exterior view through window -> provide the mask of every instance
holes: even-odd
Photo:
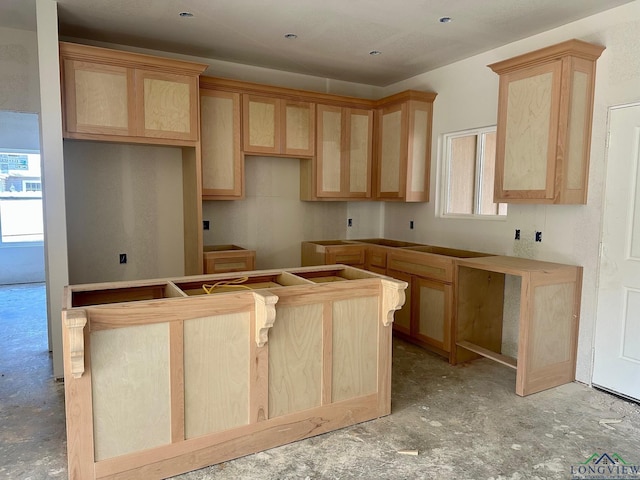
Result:
[[[33,242],[43,242],[43,234],[42,191],[40,161],[40,154],[0,151],[0,225],[1,243]]]
[[[496,142],[496,127],[485,128],[445,134],[443,138],[443,204],[442,215],[447,216],[507,216],[507,204],[493,202]]]

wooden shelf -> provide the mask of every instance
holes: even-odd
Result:
[[[492,351],[467,341],[458,341],[456,345],[466,349],[502,364],[514,369],[517,369],[517,359],[501,354]]]

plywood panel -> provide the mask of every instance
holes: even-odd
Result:
[[[285,113],[286,123],[285,127],[286,143],[286,149],[303,150],[308,150],[311,148],[310,141],[311,120],[310,113],[310,108],[308,104],[302,105],[288,103],[285,107]]]
[[[573,74],[573,88],[571,94],[570,111],[568,129],[568,149],[566,153],[567,169],[567,183],[566,187],[569,189],[585,189],[584,178],[586,174],[585,161],[585,151],[589,143],[586,137],[590,130],[588,125],[586,125],[587,118],[590,118],[590,79],[587,73],[576,70]]]
[[[127,69],[120,67],[112,67],[74,62],[75,72],[75,79],[76,121],[78,126],[97,126],[123,128],[128,128],[128,88]]]
[[[238,172],[235,160],[237,153],[236,149],[239,144],[239,94],[223,92],[211,92],[200,96],[201,108],[201,128],[202,166],[203,188],[209,189],[232,190],[236,189]]]
[[[444,332],[444,323],[446,316],[445,292],[443,288],[437,288],[436,284],[422,282],[419,284],[420,294],[419,298],[420,302],[418,329],[419,333],[444,344],[445,339]]]
[[[547,175],[547,162],[549,143],[551,106],[553,81],[553,72],[547,72],[542,74],[521,79],[510,82],[508,86],[508,100],[507,109],[504,172],[504,178],[503,189],[508,190],[545,190]]]
[[[572,339],[574,323],[573,315],[575,288],[575,283],[563,283],[559,284],[535,286],[531,332],[532,338],[532,351],[528,353],[530,371],[534,372],[547,366],[569,361],[572,354]]]
[[[191,131],[190,85],[186,83],[155,78],[144,78],[144,124],[145,130],[152,130],[172,132],[187,133]]]
[[[398,192],[400,183],[401,153],[402,138],[401,136],[402,118],[402,111],[398,110],[382,115],[382,144],[380,156],[380,192]]]
[[[260,147],[275,148],[276,128],[276,104],[256,101],[250,101],[248,109],[249,117],[249,145],[256,147]]]
[[[451,149],[449,163],[449,207],[448,211],[451,213],[464,214],[473,214],[474,195],[477,135],[467,135],[451,139]]]
[[[362,396],[376,392],[377,384],[378,311],[378,297],[362,297],[358,298],[336,301],[333,305],[333,365],[332,400],[336,402]]]
[[[95,454],[97,460],[108,458],[171,443],[171,427],[169,353],[169,323],[155,324],[97,331],[91,334],[92,395],[93,399]]]
[[[190,320],[184,322],[185,433],[186,439],[247,424],[249,420],[249,383],[250,313],[238,313]]]
[[[368,193],[370,186],[371,154],[371,117],[369,113],[362,114],[350,112],[349,167],[349,193]]]
[[[341,192],[341,167],[342,129],[341,124],[342,114],[341,109],[333,110],[323,109],[321,116],[321,124],[320,149],[319,156],[321,164],[321,192]]]
[[[299,306],[277,307],[276,320],[269,333],[269,418],[299,411],[319,406],[321,402],[322,364],[322,327],[323,303],[317,303]]]
[[[430,138],[429,131],[429,112],[423,109],[417,109],[413,111],[413,131],[411,137],[411,159],[408,164],[411,165],[410,186],[412,192],[425,192],[428,187],[426,184],[427,172],[427,161],[429,150],[431,146],[429,142]]]

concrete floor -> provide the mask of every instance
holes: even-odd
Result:
[[[576,383],[522,398],[514,394],[515,372],[489,360],[478,360],[466,365],[451,367],[441,359],[407,343],[394,341],[392,412],[390,416],[175,477],[181,480],[212,479],[251,479],[270,480],[293,479],[396,479],[481,480],[570,479],[572,467],[584,462],[593,454],[616,453],[630,465],[640,465],[640,406]],[[64,425],[64,395],[62,383],[52,379],[51,363],[47,349],[45,323],[44,286],[21,285],[0,288],[0,479],[28,480],[67,478]],[[417,456],[400,454],[400,450],[418,450]]]

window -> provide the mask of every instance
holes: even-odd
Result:
[[[442,216],[479,216],[486,217],[507,216],[507,204],[501,203],[497,204],[493,202],[496,142],[496,127],[484,128],[446,134],[443,138],[443,154],[442,158],[443,172],[443,181],[442,190],[443,194],[442,211]]]
[[[0,151],[0,245],[30,242],[43,242],[42,187],[40,174],[40,155],[31,153],[5,152]]]

